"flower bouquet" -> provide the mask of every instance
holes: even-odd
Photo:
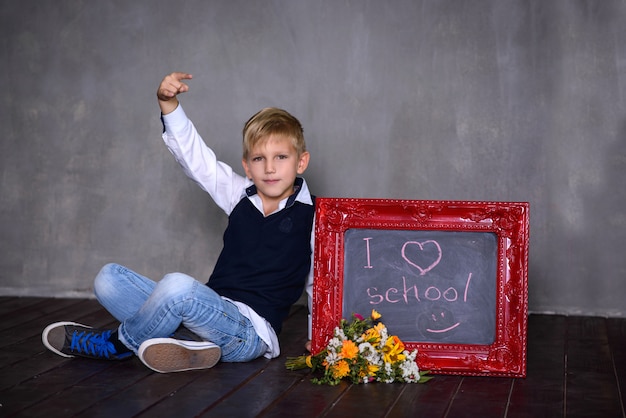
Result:
[[[287,358],[286,367],[290,370],[309,368],[313,371],[323,371],[323,376],[311,379],[313,383],[321,384],[336,385],[344,378],[356,384],[361,383],[368,383],[376,381],[388,383],[398,382],[409,383],[423,383],[432,378],[425,375],[429,372],[420,372],[416,362],[417,350],[407,351],[402,341],[395,335],[388,335],[388,331],[384,324],[379,321],[381,315],[373,309],[370,318],[365,318],[355,313],[351,322],[342,319],[339,326],[335,328],[333,337],[322,351],[315,355],[308,355]]]

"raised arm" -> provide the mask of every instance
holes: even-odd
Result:
[[[188,80],[192,78],[191,74],[175,72],[166,76],[161,82],[157,91],[157,96],[162,115],[164,130],[162,137],[168,148],[187,175],[209,193],[217,205],[229,214],[241,198],[243,190],[251,183],[246,178],[234,172],[228,164],[217,160],[215,153],[209,148],[185,113],[177,98],[178,94],[189,91],[189,87],[181,80]]]

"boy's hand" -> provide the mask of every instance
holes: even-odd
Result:
[[[192,75],[187,73],[179,72],[173,72],[165,77],[162,81],[157,91],[157,97],[162,114],[167,114],[175,110],[179,103],[176,96],[180,93],[188,92],[189,86],[181,81],[192,79]]]

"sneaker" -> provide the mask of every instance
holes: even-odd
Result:
[[[145,341],[139,346],[138,356],[145,365],[156,372],[164,373],[211,368],[218,362],[221,356],[221,351],[220,347],[213,343],[204,341],[186,341],[169,338],[153,338]]]
[[[58,322],[50,325],[45,328],[42,334],[42,342],[51,351],[61,356],[70,358],[76,356],[85,357],[95,359],[103,359],[118,360],[129,358],[134,353],[128,352],[118,353],[113,343],[109,339],[113,330],[94,329],[88,326],[72,322]]]

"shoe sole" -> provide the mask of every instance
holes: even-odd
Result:
[[[49,344],[48,339],[48,335],[51,330],[58,327],[68,325],[75,326],[79,326],[87,328],[93,328],[79,323],[66,321],[64,322],[58,322],[51,324],[45,328],[42,334],[42,342],[46,348],[58,355],[63,357],[70,358],[76,357],[75,356],[61,352],[51,345]]]
[[[138,355],[141,360],[146,366],[155,371],[161,373],[167,373],[211,368],[218,362],[221,356],[221,349],[216,345],[205,341],[200,342],[176,340],[171,338],[156,338],[145,341],[139,348]]]

